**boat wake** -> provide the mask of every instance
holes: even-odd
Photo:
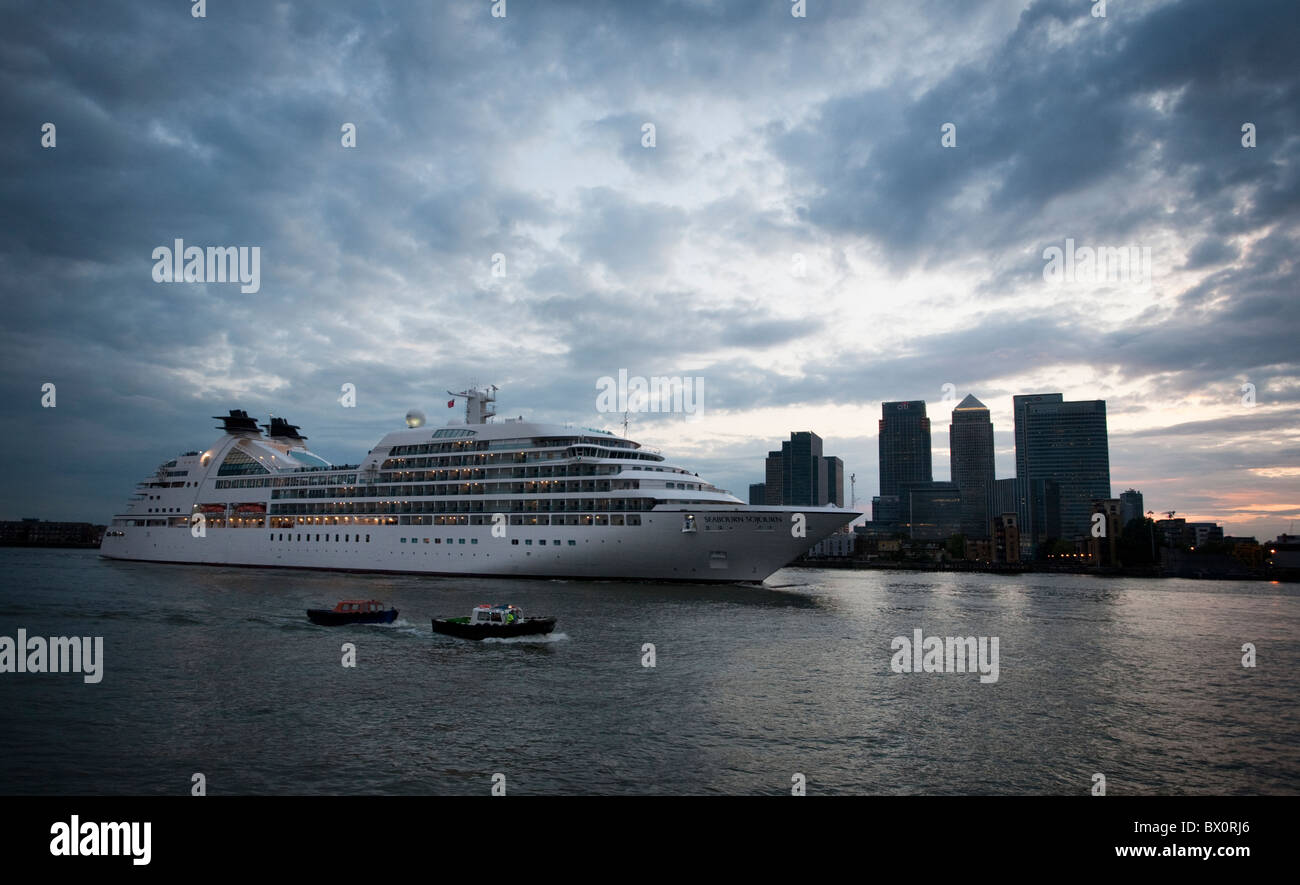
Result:
[[[511,637],[487,637],[478,641],[484,644],[526,644],[553,643],[570,639],[565,633],[552,633],[543,635],[530,635]]]
[[[418,623],[409,621],[407,619],[399,617],[396,621],[388,624],[380,624],[366,625],[393,631],[398,634],[413,636],[424,638],[430,637],[434,635],[432,631],[422,626]]]

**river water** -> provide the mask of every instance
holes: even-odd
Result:
[[[103,680],[88,684],[80,674],[0,672],[0,794],[187,794],[199,772],[209,794],[487,794],[502,774],[507,794],[783,794],[802,776],[808,794],[1088,794],[1102,773],[1108,794],[1297,794],[1300,785],[1300,585],[1267,583],[786,569],[760,586],[437,578],[139,564],[100,560],[95,551],[0,549],[0,636],[103,636]],[[465,615],[478,602],[512,602],[531,615],[556,615],[558,631],[546,641],[463,641],[432,633],[429,618]],[[998,673],[894,672],[894,639],[928,636],[997,639]],[[401,610],[392,626],[316,627],[303,612],[344,598],[379,598]],[[355,666],[343,667],[344,643],[355,645]],[[1246,643],[1255,648],[1255,667],[1242,666]]]

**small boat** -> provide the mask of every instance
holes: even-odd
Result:
[[[333,626],[356,623],[392,623],[398,615],[398,609],[384,609],[382,602],[375,600],[345,600],[338,603],[334,609],[307,609],[307,616],[313,623],[326,626]]]
[[[522,610],[513,605],[496,605],[480,604],[473,609],[469,617],[433,619],[431,628],[436,632],[460,638],[479,640],[491,637],[509,637],[550,634],[554,628],[556,621],[555,617],[524,617]]]

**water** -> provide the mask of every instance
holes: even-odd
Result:
[[[195,771],[205,774],[209,794],[487,794],[498,771],[510,793],[789,793],[794,772],[805,774],[809,794],[1088,794],[1094,771],[1106,774],[1108,794],[1295,794],[1300,791],[1300,586],[1257,583],[785,569],[761,587],[407,577],[103,562],[93,551],[0,550],[0,634],[104,636],[105,670],[99,685],[70,674],[0,674],[0,794],[187,794]],[[985,685],[973,674],[895,674],[890,670],[890,640],[919,628],[927,634],[999,637],[999,680]],[[548,641],[468,642],[431,633],[430,617],[464,615],[477,602],[514,602],[529,614],[558,616],[557,634]],[[303,612],[347,597],[381,598],[402,611],[393,626],[316,627]],[[1258,667],[1241,666],[1244,642],[1257,645]],[[341,667],[344,642],[356,644],[357,667]],[[642,666],[644,643],[655,644],[656,667]]]

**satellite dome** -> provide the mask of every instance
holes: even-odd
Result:
[[[420,409],[411,409],[406,413],[405,422],[409,428],[417,428],[423,426],[426,420],[425,414]]]

